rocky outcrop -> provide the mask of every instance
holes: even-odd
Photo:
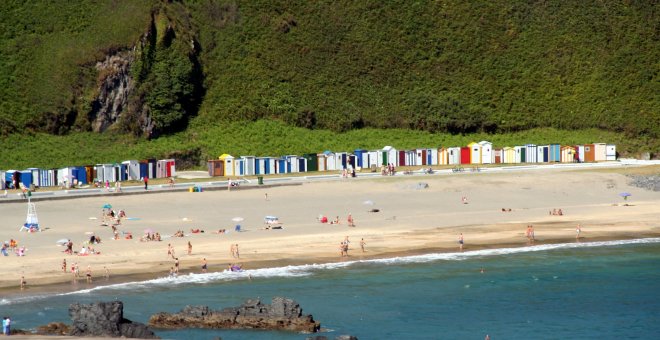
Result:
[[[129,97],[134,89],[134,82],[130,73],[130,67],[133,62],[135,53],[131,50],[117,52],[117,53],[106,56],[105,60],[101,61],[96,64],[96,68],[98,72],[98,95],[95,99],[92,105],[90,116],[92,123],[92,129],[97,132],[103,132],[113,124],[118,121],[122,113],[128,107]]]
[[[123,303],[119,301],[105,302],[93,303],[88,305],[76,304],[69,305],[69,314],[73,322],[69,335],[74,336],[87,336],[120,337],[150,339],[159,339],[145,324],[137,323],[123,318]]]
[[[151,327],[170,329],[187,328],[246,329],[284,330],[300,332],[317,332],[320,328],[320,323],[314,320],[311,315],[303,315],[301,307],[294,300],[280,297],[274,297],[270,305],[262,304],[259,299],[249,299],[242,306],[227,308],[216,311],[212,310],[207,306],[187,306],[178,313],[173,314],[167,313],[159,313],[152,316],[148,322]]]
[[[55,335],[62,336],[70,334],[70,326],[65,324],[61,322],[51,322],[49,324],[37,327],[36,334],[43,335]]]

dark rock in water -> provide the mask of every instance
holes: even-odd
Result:
[[[304,339],[306,340],[330,340],[325,336],[314,336],[312,337],[308,337]]]
[[[335,336],[335,340],[358,340],[358,338],[354,336],[350,335],[340,335],[336,337]]]
[[[152,316],[149,321],[150,326],[169,329],[188,328],[247,329],[287,330],[301,332],[318,332],[321,323],[315,321],[311,315],[303,315],[301,307],[294,300],[280,297],[274,297],[270,305],[262,304],[260,300],[256,299],[247,300],[243,305],[215,311],[206,306],[186,306],[178,313],[173,314],[167,313],[159,313]]]
[[[70,334],[70,326],[61,322],[51,322],[49,324],[37,327],[36,333],[40,335],[57,335],[61,336]]]
[[[119,301],[101,302],[87,305],[77,304],[70,305],[69,311],[73,324],[68,335],[77,336],[91,336],[122,337],[152,339],[158,338],[146,325],[128,320],[123,318],[123,303]]]

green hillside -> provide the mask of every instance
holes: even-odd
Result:
[[[33,1],[3,0],[0,5],[0,135],[9,155],[2,160],[9,166],[44,163],[43,153],[18,152],[21,145],[68,140],[64,148],[80,140],[102,140],[128,156],[177,151],[190,152],[202,158],[221,149],[231,153],[250,152],[259,144],[264,154],[293,153],[331,148],[331,137],[326,144],[299,141],[336,136],[355,148],[372,142],[369,131],[394,138],[404,130],[408,140],[460,140],[465,139],[514,140],[534,130],[530,143],[548,139],[567,144],[575,140],[617,142],[622,153],[660,152],[660,5],[655,1],[454,1],[215,1],[115,0]],[[117,119],[100,135],[94,132],[96,99],[107,72],[96,70],[97,63],[118,52],[136,53],[129,70],[135,87]],[[261,135],[230,139],[216,134],[230,127],[244,127],[247,133],[268,135],[273,131],[262,131],[262,119],[279,120],[277,131],[287,131],[288,144],[260,144]],[[96,154],[93,142],[72,147],[78,155]],[[596,135],[616,140],[590,140]],[[299,151],[298,145],[317,149]],[[287,125],[305,129],[286,129]]]

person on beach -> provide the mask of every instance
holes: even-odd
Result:
[[[192,245],[190,241],[188,241],[188,255],[191,255],[192,251]]]
[[[360,243],[361,251],[364,252],[365,252],[365,247],[366,243],[362,237]]]
[[[351,227],[355,227],[354,220],[351,213],[349,213],[347,218],[348,226]]]
[[[175,258],[174,269],[175,274],[178,274],[179,272],[179,259],[177,258]]]
[[[169,273],[169,277],[175,277],[176,275],[175,270],[174,272],[174,267],[171,267]]]
[[[264,194],[265,200],[265,201],[269,201],[268,193],[266,193]]]
[[[234,244],[231,244],[230,247],[230,253],[233,259],[234,258],[236,257],[235,247]]]
[[[167,257],[170,258],[170,257],[174,258],[174,255],[173,248],[169,242],[168,244],[167,253]]]
[[[240,258],[239,247],[239,245],[237,244],[234,245],[235,256],[236,258]]]
[[[109,279],[110,273],[109,274],[109,270],[105,265],[104,267],[104,277],[107,279]]]
[[[24,290],[26,286],[26,281],[24,277],[25,276],[21,276],[20,287],[21,290]]]
[[[92,281],[92,272],[91,267],[89,264],[86,271],[86,277],[87,283],[91,283]]]
[[[579,224],[577,224],[576,229],[576,240],[579,240],[581,231],[581,225]]]
[[[468,201],[467,196],[462,196],[461,200],[463,204],[468,204]]]
[[[464,238],[462,233],[460,233],[458,241],[459,245],[459,250],[462,251],[463,251],[464,242]]]
[[[3,320],[3,331],[6,336],[10,336],[11,334],[11,321],[10,317],[4,317]]]
[[[66,259],[63,259],[62,265],[62,269],[65,274],[67,271],[67,264]]]
[[[143,180],[144,184],[144,190],[148,190],[148,176],[144,176]]]
[[[206,258],[203,258],[202,263],[202,273],[206,273],[207,271],[207,262]]]

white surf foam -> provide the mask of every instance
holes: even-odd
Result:
[[[193,273],[171,277],[162,277],[144,281],[130,282],[108,285],[56,294],[46,294],[16,297],[0,299],[0,305],[5,305],[28,302],[55,296],[62,296],[88,294],[100,291],[122,291],[129,290],[133,292],[147,292],[154,288],[193,284],[202,284],[226,281],[245,280],[255,278],[280,278],[309,276],[320,271],[346,268],[358,264],[373,264],[396,265],[440,261],[465,260],[478,257],[488,257],[564,249],[617,246],[622,245],[660,243],[660,238],[646,238],[640,239],[592,242],[551,244],[522,247],[490,249],[450,253],[437,253],[400,257],[339,262],[335,263],[313,264],[244,270],[240,272],[225,271],[208,273]]]

